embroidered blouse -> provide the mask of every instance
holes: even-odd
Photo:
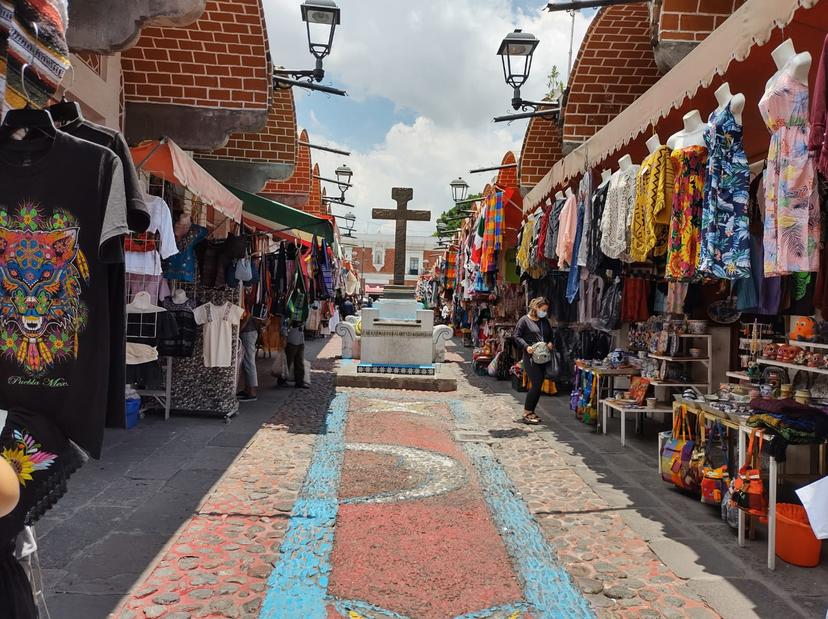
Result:
[[[635,200],[636,178],[640,166],[632,165],[627,168],[614,173],[610,182],[602,221],[602,228],[601,249],[607,257],[617,259],[626,257],[628,249],[628,231],[630,227]]]
[[[662,145],[642,162],[637,179],[636,196],[631,228],[630,259],[634,262],[645,261],[651,253],[655,256],[663,256],[667,251],[668,226],[670,219],[675,173],[670,157],[671,152],[668,147]]]

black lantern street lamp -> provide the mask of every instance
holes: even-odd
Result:
[[[344,91],[325,86],[319,86],[311,82],[322,82],[325,76],[323,65],[323,59],[331,53],[336,27],[340,24],[341,10],[332,0],[305,0],[301,6],[302,19],[306,24],[309,49],[316,60],[315,68],[311,70],[290,70],[278,69],[273,71],[275,82],[283,87],[298,86],[344,96]]]
[[[449,184],[452,190],[453,199],[455,203],[465,200],[468,193],[469,186],[462,178],[458,178],[453,181]]]
[[[341,192],[341,198],[344,202],[345,194],[351,186],[350,182],[353,176],[353,171],[348,166],[343,164],[335,170],[338,186]]]
[[[505,82],[513,89],[512,106],[515,111],[532,111],[525,113],[496,117],[495,122],[509,122],[520,119],[544,116],[557,116],[561,110],[557,101],[534,101],[524,100],[521,95],[521,88],[527,81],[530,75],[534,53],[540,42],[535,36],[518,29],[504,37],[497,52],[501,58]],[[538,110],[542,107],[551,109]]]
[[[521,109],[523,102],[520,90],[529,78],[534,53],[540,42],[535,36],[517,29],[505,37],[500,46],[498,53],[502,60],[505,82],[514,89],[512,105],[515,110]]]

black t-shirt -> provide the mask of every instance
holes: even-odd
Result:
[[[144,233],[150,225],[150,215],[144,199],[144,192],[139,180],[128,145],[121,133],[107,127],[94,124],[84,118],[62,127],[61,131],[111,150],[121,161],[123,172],[128,224],[131,231],[137,233]]]
[[[0,144],[0,408],[24,411],[51,419],[66,435],[96,458],[100,456],[110,374],[111,314],[109,265],[123,261],[122,236],[128,232],[123,169],[117,156],[110,150],[59,132],[53,140],[40,138]]]

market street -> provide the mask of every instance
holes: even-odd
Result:
[[[160,508],[164,493],[119,514],[118,532],[103,536],[59,571],[46,570],[52,616],[73,619],[102,617],[129,591],[115,617],[316,617],[558,617],[563,616],[688,617],[812,616],[828,597],[817,583],[822,570],[789,579],[790,566],[771,573],[763,568],[763,543],[736,550],[724,524],[711,521],[703,504],[690,503],[690,521],[679,527],[680,514],[688,515],[687,499],[651,480],[654,458],[634,446],[625,453],[614,437],[597,436],[572,418],[563,398],[545,398],[542,408],[547,425],[534,429],[516,423],[520,406],[506,384],[473,377],[464,378],[461,390],[443,397],[422,393],[333,390],[330,373],[339,344],[334,336],[314,362],[313,387],[306,398],[283,400],[213,487],[206,490],[192,517],[179,520]],[[40,553],[44,565],[55,565],[61,527],[86,520],[83,506],[67,522],[56,508]],[[125,555],[125,539],[149,539],[149,530],[168,542],[158,557]],[[181,483],[182,474],[165,477],[161,469],[175,469],[183,453],[166,453],[152,477],[170,493]],[[76,479],[93,484],[107,472],[87,468]],[[457,366],[466,377],[469,363]],[[129,565],[139,563],[142,577]]]

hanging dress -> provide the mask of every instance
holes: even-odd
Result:
[[[667,251],[667,238],[675,179],[673,166],[670,155],[672,151],[666,146],[661,146],[642,162],[636,182],[637,188],[631,230],[630,257],[632,262],[644,262],[650,255],[663,256]]]
[[[704,200],[704,181],[708,155],[707,148],[701,145],[693,145],[680,149],[675,149],[671,156],[675,173],[675,180],[666,272],[666,279],[674,281],[689,281],[697,277],[702,213]]]
[[[764,270],[767,277],[805,271],[817,271],[819,267],[818,240],[820,236],[819,210],[815,196],[815,170],[808,149],[809,121],[808,86],[783,70],[760,100],[759,107],[771,133],[765,187]]]
[[[699,265],[699,273],[728,281],[751,277],[751,266],[747,211],[750,179],[749,165],[743,144],[743,129],[734,116],[729,103],[722,108],[715,110],[710,116],[705,137],[708,150],[707,175],[705,180]]]

